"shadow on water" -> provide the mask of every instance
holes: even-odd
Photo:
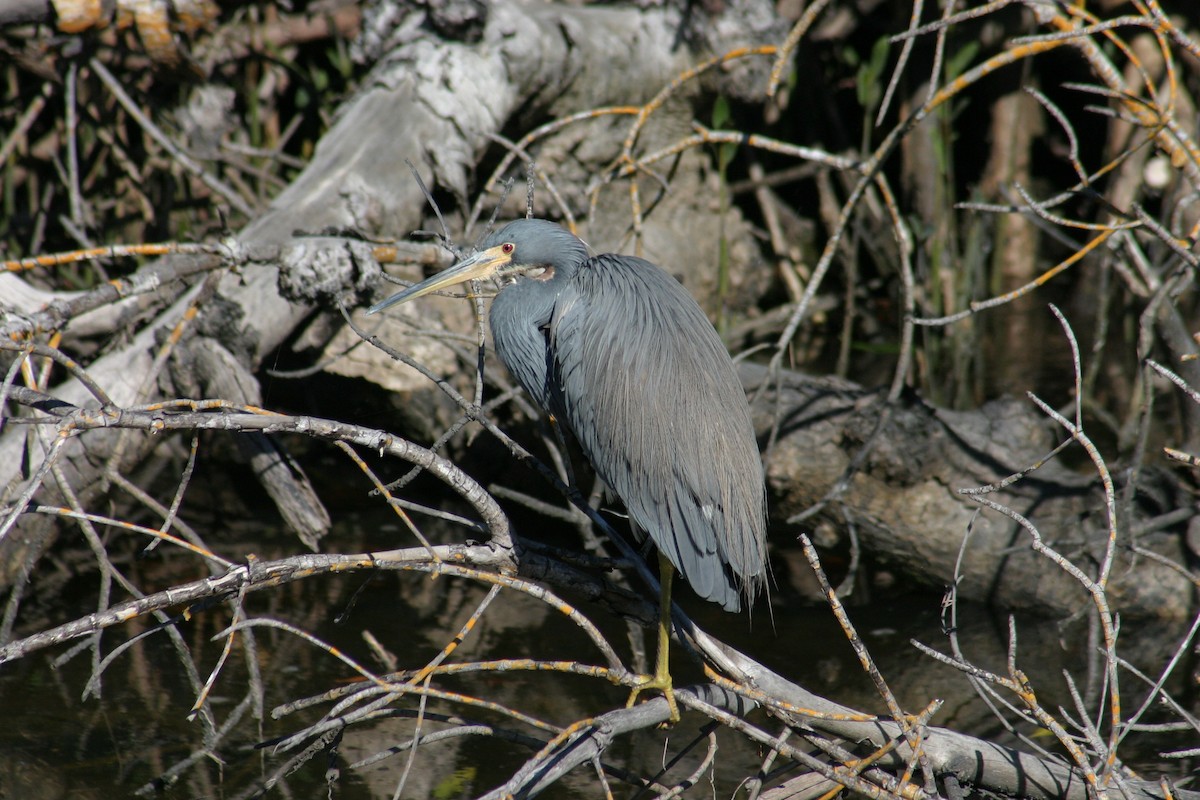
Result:
[[[203,727],[186,719],[196,695],[167,636],[158,631],[119,655],[104,673],[101,696],[80,700],[91,671],[91,652],[85,649],[56,668],[68,645],[37,653],[0,670],[0,697],[5,725],[0,726],[0,797],[40,798],[125,796],[155,780],[205,744]],[[255,594],[248,599],[250,613],[287,621],[325,640],[373,671],[387,671],[363,637],[368,631],[402,668],[422,667],[455,634],[487,590],[466,580],[410,574],[359,574],[318,577]],[[309,797],[327,793],[326,775],[337,776],[336,795],[342,798],[390,798],[407,769],[404,797],[453,798],[474,796],[502,782],[533,753],[532,745],[470,735],[421,746],[411,761],[406,750],[354,771],[347,766],[382,753],[411,738],[416,723],[410,714],[386,717],[346,730],[331,761],[323,754],[303,765],[271,796]],[[254,649],[264,691],[262,720],[249,712],[212,756],[201,756],[167,792],[178,797],[238,797],[261,781],[285,756],[254,745],[292,733],[330,708],[328,701],[277,719],[274,707],[362,680],[339,660],[285,630],[259,628]],[[760,604],[753,618],[731,615],[685,594],[681,601],[700,626],[803,685],[838,702],[872,712],[885,709],[827,608],[780,599],[771,618]],[[905,709],[915,713],[936,697],[947,701],[934,723],[987,738],[1012,741],[958,673],[917,653],[908,641],[914,638],[946,652],[937,594],[910,594],[850,609],[864,640]],[[547,605],[508,590],[488,610],[451,661],[506,658],[573,659],[598,665],[602,660],[575,625]],[[601,679],[531,672],[492,672],[437,680],[441,689],[481,696],[558,726],[623,705],[627,693]],[[1060,673],[1068,668],[1087,692],[1086,624],[1021,618],[1018,662],[1041,692],[1044,704],[1072,707]],[[688,714],[676,728],[617,740],[606,761],[645,775],[691,743],[704,721]],[[727,730],[720,730],[715,767],[694,790],[697,796],[729,797],[765,757],[758,747]],[[959,639],[976,664],[1000,672],[1006,668],[1007,617],[979,607],[961,608]],[[341,513],[325,546],[345,553],[406,543],[392,516]],[[221,644],[211,639],[229,624],[229,610],[221,605],[192,615],[177,626],[203,681],[216,662]],[[119,566],[147,591],[200,577],[194,561],[170,554],[164,546],[144,559],[129,558]],[[246,523],[228,530],[228,557],[274,558],[299,551],[289,534]],[[58,622],[94,609],[96,578],[74,578],[56,598],[38,598],[38,611]],[[217,682],[210,703],[219,725],[247,695],[247,671],[241,650],[236,650]],[[436,714],[457,715],[546,740],[546,734],[488,711],[431,699],[424,708],[426,733],[445,727]],[[597,796],[597,777],[582,768],[543,796],[568,798]],[[625,623],[582,605],[623,658],[630,653]],[[1175,643],[1168,634],[1164,644],[1135,642],[1152,631],[1131,626],[1122,632],[1125,653],[1160,652]],[[145,619],[105,632],[100,650],[105,654],[147,626]],[[678,686],[701,680],[700,670],[677,655],[673,662]],[[679,770],[693,769],[709,745],[704,737]],[[419,705],[411,698],[393,705],[411,712]],[[464,538],[456,529],[441,534],[452,541]],[[754,721],[776,729],[759,711]]]

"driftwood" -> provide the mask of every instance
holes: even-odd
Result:
[[[469,574],[478,569],[514,572],[542,581],[601,594],[605,589],[586,576],[528,551],[514,562],[502,515],[493,507],[488,525],[498,537],[489,544],[339,556],[312,555],[229,568],[224,574],[126,603],[0,648],[0,664],[126,622],[129,618],[180,606],[199,606],[211,600],[270,589],[325,573],[396,569]],[[680,689],[680,703],[732,723],[759,702],[768,702],[776,713],[798,725],[833,736],[847,747],[890,748],[901,742],[875,766],[901,769],[915,757],[905,741],[904,729],[894,722],[875,719],[810,692],[709,636],[676,610],[679,637],[725,673],[735,677],[740,694],[711,685]],[[922,753],[940,782],[952,777],[961,783],[1001,794],[1047,800],[1080,800],[1092,796],[1085,775],[1062,764],[936,727],[920,727]],[[617,736],[663,723],[670,714],[664,699],[598,717],[543,751],[487,797],[535,795],[571,770],[602,755]],[[293,429],[365,444],[382,434],[314,421],[266,419],[255,418],[278,432]],[[1161,797],[1158,783],[1124,779],[1121,790],[1131,797]],[[827,789],[848,779],[813,759],[789,748],[787,752],[827,777]],[[395,453],[437,470],[452,469],[427,452],[402,446]],[[650,624],[654,616],[653,605],[618,600],[615,607]],[[609,679],[627,683],[635,679],[613,656]],[[358,693],[372,703],[362,711],[378,709],[380,696],[372,683]],[[485,496],[460,474],[465,495],[480,503]],[[765,745],[780,745],[750,726],[737,726]],[[316,726],[293,737],[300,742],[322,731]],[[390,679],[397,686],[408,676],[373,677],[378,684]],[[1195,800],[1200,793],[1176,790],[1177,797]],[[354,724],[354,716],[342,712],[338,724]],[[851,788],[870,791],[871,783],[851,784]],[[235,430],[239,425],[237,418],[222,423]],[[786,783],[773,796],[788,796]],[[384,703],[395,698],[384,692]],[[549,595],[546,602],[563,602]],[[180,420],[184,428],[195,424]]]
[[[151,400],[164,367],[153,358],[158,340],[178,325],[184,312],[206,289],[214,295],[201,305],[194,336],[211,337],[239,358],[252,371],[310,318],[317,301],[348,301],[378,282],[379,267],[373,256],[342,242],[291,241],[294,232],[355,229],[404,233],[420,227],[426,202],[407,165],[414,162],[426,181],[465,195],[478,156],[511,117],[537,109],[548,114],[582,100],[568,88],[587,96],[614,93],[644,97],[683,66],[682,54],[670,55],[670,47],[641,47],[648,54],[660,54],[659,64],[646,59],[636,75],[600,69],[610,56],[613,40],[634,29],[660,44],[670,38],[673,15],[660,10],[531,8],[501,3],[490,11],[492,30],[501,47],[489,50],[458,42],[442,42],[437,51],[427,38],[397,43],[361,93],[341,110],[337,124],[326,134],[310,166],[238,238],[226,261],[238,271],[224,273],[213,285],[192,288],[178,297],[130,343],[98,359],[88,370],[120,407]],[[101,487],[112,454],[131,446],[124,463],[136,463],[156,444],[150,439],[133,443],[118,433],[89,437],[86,455],[78,440],[66,448],[60,466],[73,486]],[[326,281],[302,285],[303,295],[280,293],[279,265],[295,258],[326,265]],[[12,487],[20,483],[25,438],[10,427],[0,439],[0,486]],[[11,567],[32,560],[25,544],[43,539],[25,536],[0,541],[5,586],[17,578]],[[6,338],[60,326],[34,319],[12,318],[2,326]],[[63,387],[58,394],[66,401],[82,405],[89,400],[87,389],[77,384]],[[582,80],[590,73],[607,76],[603,92]],[[152,289],[170,297],[179,290],[169,283]],[[619,83],[622,74],[633,82]]]
[[[484,4],[451,21],[438,3],[370,19],[361,45],[377,62],[360,93],[344,105],[304,172],[234,238],[165,257],[127,280],[83,294],[53,295],[2,274],[5,381],[0,399],[27,419],[0,428],[0,584],[10,591],[0,642],[1,663],[156,612],[170,629],[189,614],[225,602],[251,662],[254,619],[244,619],[243,595],[326,574],[396,568],[512,588],[566,613],[543,585],[559,586],[630,619],[649,621],[654,610],[618,582],[545,555],[512,531],[496,499],[453,460],[462,453],[452,440],[443,451],[414,444],[476,422],[525,462],[532,460],[472,398],[478,319],[467,302],[435,301],[364,332],[381,346],[371,350],[341,321],[384,288],[381,262],[399,259],[409,280],[450,257],[437,247],[379,242],[428,224],[427,198],[409,166],[442,196],[471,198],[481,159],[506,132],[611,104],[646,104],[687,68],[738,47],[777,47],[787,32],[769,4],[746,2],[701,26],[679,9]],[[1118,617],[1188,617],[1195,602],[1184,539],[1164,519],[1189,506],[1181,490],[1149,469],[1108,484],[1102,459],[1084,473],[1043,458],[1064,440],[1087,446],[1086,432],[1022,399],[1000,400],[970,412],[937,408],[904,390],[904,369],[887,391],[790,373],[779,365],[849,224],[825,204],[821,211],[835,234],[779,325],[786,332],[770,366],[742,365],[764,444],[776,539],[823,526],[853,534],[851,546],[921,582],[956,587],[957,596],[1057,616],[1085,613],[1095,622],[1114,711],[1101,735],[1081,713],[1086,753],[1024,684],[1020,673],[988,675],[958,654],[942,658],[975,679],[992,682],[1025,703],[1021,711],[1052,731],[1073,762],[987,743],[928,724],[935,716],[865,716],[813,694],[709,637],[677,611],[677,635],[714,668],[713,683],[680,692],[684,703],[821,775],[803,790],[821,792],[835,784],[875,797],[953,797],[952,781],[1011,796],[1084,798],[1104,791],[1163,798],[1168,790],[1124,773],[1115,752],[1124,724],[1116,697]],[[93,508],[161,446],[164,431],[232,431],[286,521],[307,548],[320,549],[331,519],[307,477],[274,434],[305,436],[417,464],[453,490],[472,510],[490,542],[357,555],[308,555],[242,565],[190,543],[212,577],[132,600],[40,631],[16,633],[22,596],[59,530],[57,514]],[[535,200],[541,214],[589,207],[588,181],[630,180],[654,211],[631,223],[628,206],[602,194],[584,232],[599,249],[621,249],[631,238],[719,310],[707,289],[721,282],[701,266],[722,219],[734,261],[732,296],[755,303],[773,281],[746,220],[705,200],[714,175],[706,157],[688,149],[661,197],[664,175],[620,161],[628,126],[598,116],[586,133],[569,130],[549,139],[539,158],[556,169]],[[285,343],[298,351],[339,356],[331,372],[368,379],[403,394],[405,431],[394,433],[331,419],[265,414],[257,375]],[[600,757],[615,735],[659,723],[665,703],[652,702],[531,740],[540,749],[496,794],[536,794],[572,767]],[[303,751],[273,774],[274,779],[331,743],[332,730],[365,722],[436,672],[434,666],[369,676],[369,686],[330,693],[330,713],[286,743]],[[643,114],[653,121],[628,134],[645,156],[692,134],[691,85]],[[808,149],[802,157],[845,173],[849,194],[875,224],[891,225],[880,194],[869,194],[878,166]],[[734,58],[705,76],[707,92],[757,100],[770,59],[757,63]],[[141,322],[134,337],[101,352],[84,369],[63,355],[129,319]],[[15,377],[24,360],[52,357],[73,378],[50,389],[19,386]],[[606,644],[596,643],[607,658],[602,677],[627,686],[636,678]],[[906,266],[910,248],[897,221],[895,241],[868,245]],[[605,524],[576,496],[565,517],[582,528]],[[770,709],[773,732],[737,719],[753,702]],[[787,748],[782,731],[806,735],[824,760]],[[613,52],[637,52],[638,70],[613,69]],[[23,343],[60,328],[66,336],[59,348]],[[523,213],[519,191],[499,203],[505,216]],[[866,754],[878,757],[864,773],[847,765]],[[389,346],[413,361],[401,368],[384,349]],[[911,345],[911,284],[903,322]],[[215,741],[216,724],[201,714],[206,736]],[[798,708],[846,717],[816,719]],[[773,791],[801,791],[800,778]],[[962,492],[1003,483],[984,495]],[[635,553],[623,560],[644,572]]]
[[[120,407],[153,399],[165,365],[154,357],[157,342],[206,291],[194,329],[169,355],[174,376],[189,376],[218,352],[242,388],[230,393],[224,378],[181,380],[167,396],[208,396],[255,404],[252,373],[269,353],[313,323],[313,306],[331,302],[354,304],[379,285],[379,268],[372,247],[321,237],[292,239],[292,233],[341,229],[405,231],[419,227],[425,201],[405,162],[415,163],[424,180],[465,196],[477,156],[514,116],[539,112],[553,117],[595,95],[645,97],[682,67],[681,56],[649,42],[666,37],[678,20],[665,10],[529,8],[498,4],[488,18],[500,47],[484,50],[470,43],[442,42],[436,59],[426,38],[397,42],[364,91],[344,108],[307,170],[226,251],[225,264],[239,269],[184,293],[127,345],[98,359],[88,370]],[[837,410],[844,425],[805,426],[807,398],[784,398],[785,426],[801,437],[792,450],[786,438],[768,466],[781,503],[776,519],[804,510],[843,478],[857,443],[871,442],[866,470],[850,476],[855,485],[840,505],[862,519],[865,546],[930,582],[947,582],[975,503],[954,493],[969,473],[979,486],[1026,468],[1048,448],[1035,423],[1001,403],[969,414],[914,408],[889,420],[882,448],[871,435],[880,407]],[[1078,609],[1063,584],[1043,585],[1041,575],[1058,573],[1030,553],[1017,547],[1012,524],[985,514],[972,547],[992,555],[968,560],[968,596],[1059,613]],[[99,432],[67,445],[59,464],[70,485],[90,488],[79,498],[86,503],[107,486],[105,471],[135,464],[153,449],[155,441]],[[1161,565],[1141,560],[1136,572],[1123,572],[1113,597],[1127,614],[1179,616],[1188,612],[1187,580]],[[1078,502],[1056,505],[1047,537],[1073,529],[1098,506],[1084,484],[1053,463],[1024,484],[1037,487],[1021,508],[1040,502],[1043,483]],[[306,543],[319,540],[329,521],[300,472],[266,469],[279,483],[271,492]],[[0,485],[15,487],[23,464],[36,463],[18,429],[0,435]],[[645,40],[632,43],[644,55],[635,83],[631,76],[588,67],[607,63],[613,43],[634,28]],[[11,585],[18,565],[31,563],[31,535],[0,540],[1,585]],[[36,305],[46,297],[34,295],[23,306],[35,316],[0,325],[9,337],[52,324],[37,317]],[[1144,545],[1179,563],[1180,547],[1161,532]],[[56,393],[69,403],[87,403],[88,391],[76,383]],[[651,242],[673,228],[669,217],[646,224]],[[391,367],[378,358],[360,371],[380,375]],[[448,420],[432,419],[423,434],[430,435]],[[258,457],[281,464],[287,457],[265,452]],[[594,73],[606,76],[602,87],[589,82]],[[672,249],[678,238],[663,238],[662,250]],[[173,269],[154,266],[160,280]],[[1012,425],[996,437],[993,424]],[[169,281],[154,294],[172,292]],[[847,387],[850,398],[863,390]]]
[[[768,431],[778,413],[780,437],[768,460],[768,476],[778,501],[777,519],[821,508],[822,516],[806,516],[800,528],[816,526],[823,517],[837,527],[854,524],[862,549],[899,571],[939,587],[957,583],[960,597],[1062,617],[1076,613],[1090,601],[1078,582],[1047,554],[1034,551],[1031,535],[1010,517],[983,507],[964,492],[997,483],[1030,470],[1069,435],[1025,399],[1000,399],[970,413],[935,408],[909,396],[889,407],[883,395],[845,382],[784,373],[776,383],[762,369],[747,364],[741,372],[750,390],[768,389],[758,408],[761,429]],[[1187,502],[1183,499],[1162,500],[1171,484],[1151,472],[1140,495],[1161,502],[1144,510],[1131,509],[1122,532],[1108,597],[1114,608],[1133,617],[1185,618],[1193,611],[1192,582],[1181,572],[1166,565],[1187,560],[1180,537],[1170,530],[1139,532],[1151,515]],[[1104,487],[1098,477],[1069,469],[1052,459],[1001,492],[986,496],[1033,521],[1043,537],[1074,563],[1100,563],[1109,539],[1107,519],[1096,511],[1105,507]],[[1164,560],[1143,557],[1145,552],[1158,553]]]

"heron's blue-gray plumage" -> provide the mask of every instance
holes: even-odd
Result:
[[[540,278],[522,277],[500,291],[493,303],[490,319],[497,354],[536,402],[566,424],[600,477],[624,503],[633,522],[646,531],[698,594],[735,612],[765,584],[765,493],[753,426],[743,390],[723,343],[691,295],[672,277],[648,261],[630,256],[604,255],[589,258],[581,241],[559,226],[542,220],[519,220],[491,235],[482,248],[513,243],[513,264],[554,267]]]

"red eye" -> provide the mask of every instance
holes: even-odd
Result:
[[[504,243],[501,247],[502,252],[505,254],[511,254],[515,248],[514,244],[510,243]]]

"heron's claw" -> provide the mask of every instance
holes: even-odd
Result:
[[[633,706],[641,692],[649,690],[657,690],[662,692],[668,704],[669,710],[669,719],[667,724],[674,725],[680,721],[680,715],[673,691],[673,684],[670,674],[661,674],[656,672],[656,675],[648,675],[640,677],[638,684],[632,690],[626,705],[627,709]]]
[[[654,689],[662,692],[669,705],[669,726],[679,722],[680,715],[673,691],[673,684],[669,668],[669,652],[671,623],[671,587],[674,571],[673,565],[660,549],[659,554],[660,578],[660,615],[659,619],[656,666],[654,674],[640,677],[631,694],[626,707],[632,707],[640,693],[645,690]]]

